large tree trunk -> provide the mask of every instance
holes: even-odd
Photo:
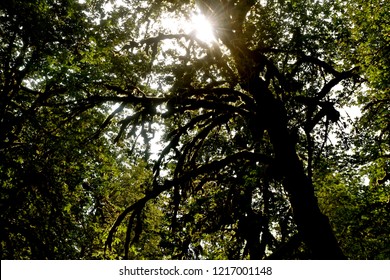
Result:
[[[249,87],[256,99],[259,109],[259,117],[264,122],[265,128],[268,132],[274,150],[277,166],[283,179],[283,185],[285,189],[289,194],[294,216],[300,235],[310,251],[313,259],[345,259],[331,228],[328,218],[320,211],[312,183],[306,174],[303,165],[296,152],[295,148],[296,142],[291,136],[288,128],[287,115],[283,103],[274,97],[267,87],[265,88],[262,80],[257,78],[254,84]]]
[[[294,140],[291,138],[288,126],[287,114],[283,102],[273,95],[266,82],[258,76],[266,64],[267,71],[272,71],[266,57],[249,50],[245,44],[240,32],[236,30],[236,32],[230,31],[228,23],[226,23],[226,28],[219,33],[220,38],[230,51],[232,55],[241,80],[241,87],[248,91],[254,98],[258,109],[256,113],[259,125],[259,129],[264,129],[268,132],[274,151],[276,160],[283,179],[283,185],[285,189],[289,194],[293,211],[293,215],[300,234],[303,240],[311,252],[312,259],[345,259],[331,228],[328,218],[322,214],[319,208],[312,183],[306,174],[303,165],[296,152]],[[263,135],[255,131],[253,135]],[[225,21],[229,23],[229,18],[225,18]],[[218,10],[213,12],[218,15]]]

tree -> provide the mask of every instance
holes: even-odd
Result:
[[[141,179],[129,181],[132,175],[130,165],[135,171],[137,165],[143,166],[141,162],[131,164],[130,159],[120,160],[123,156],[117,148],[113,148],[108,138],[94,139],[93,134],[113,105],[97,106],[85,106],[73,103],[76,99],[85,97],[94,89],[89,87],[105,74],[97,67],[102,58],[93,59],[94,45],[90,42],[93,33],[87,33],[92,25],[85,13],[85,7],[76,1],[5,1],[0,6],[0,27],[2,33],[0,47],[1,70],[0,135],[1,219],[1,259],[78,259],[104,258],[104,241],[117,211],[138,198],[137,193],[147,181],[148,170],[136,171]],[[126,195],[126,199],[118,198],[117,192],[131,185],[134,194]],[[150,256],[155,248],[138,253],[138,258]],[[148,230],[156,226],[149,221],[150,226],[144,226]],[[121,254],[114,251],[109,257],[116,257]],[[159,215],[156,209],[153,213]]]
[[[329,153],[328,160],[317,182],[318,195],[321,207],[330,218],[334,226],[336,235],[345,253],[355,259],[389,259],[389,237],[390,229],[387,225],[389,218],[389,175],[389,118],[388,55],[390,48],[389,33],[389,4],[382,1],[354,1],[343,4],[348,12],[343,15],[344,21],[348,26],[351,35],[340,40],[340,47],[344,49],[345,61],[352,61],[360,66],[359,73],[366,85],[356,92],[355,97],[350,103],[360,107],[361,111],[361,117],[351,121],[351,132],[340,133],[340,143],[336,146],[336,150]],[[341,150],[349,150],[348,154],[343,154]]]
[[[342,106],[344,101],[349,99],[354,82],[358,81],[357,67],[345,65],[339,60],[341,55],[332,45],[346,32],[331,15],[341,7],[326,2],[288,1],[284,3],[273,1],[260,2],[252,1],[197,1],[201,11],[213,22],[217,41],[209,46],[190,34],[165,34],[162,30],[155,36],[140,40],[138,46],[144,46],[150,62],[149,76],[157,79],[162,76],[166,80],[160,82],[160,88],[170,87],[163,97],[158,97],[145,86],[143,92],[139,89],[128,91],[124,88],[110,85],[105,87],[119,94],[127,94],[126,101],[134,106],[134,113],[123,126],[144,124],[158,117],[171,122],[167,136],[168,143],[155,164],[155,178],[153,190],[137,203],[126,209],[118,219],[109,236],[108,243],[120,222],[127,214],[141,211],[146,202],[171,189],[173,202],[172,227],[176,226],[179,220],[188,216],[196,217],[187,207],[190,200],[195,199],[194,205],[199,206],[203,188],[213,185],[217,189],[226,189],[233,193],[253,179],[256,183],[255,191],[262,200],[254,200],[254,190],[243,188],[243,200],[233,205],[229,213],[236,222],[235,236],[246,244],[251,257],[265,257],[266,248],[276,249],[282,245],[271,233],[270,213],[266,204],[273,199],[266,196],[273,192],[282,193],[281,186],[286,193],[300,238],[305,243],[307,257],[319,259],[340,259],[344,257],[333,234],[328,220],[319,209],[312,181],[316,157],[321,157],[322,149],[314,149],[326,145],[330,126],[339,122],[340,114],[334,106]],[[162,180],[159,175],[166,162],[175,163],[171,176]],[[247,236],[241,226],[258,228],[256,236]],[[174,41],[172,50],[166,51],[163,41]],[[188,237],[182,249],[189,251],[192,241]],[[335,91],[334,87],[344,81],[344,91]],[[166,104],[166,112],[153,108]],[[245,166],[247,174],[240,172],[238,166]],[[283,237],[284,241],[291,238],[291,228],[289,234]],[[254,203],[262,204],[257,210],[252,207]],[[167,8],[173,3],[165,3],[160,7]],[[187,223],[183,223],[182,228],[187,228]]]
[[[2,5],[2,32],[9,34],[2,42],[2,59],[1,156],[6,159],[1,166],[2,198],[7,204],[2,220],[9,225],[2,233],[2,248],[16,248],[20,254],[7,257],[89,258],[115,258],[122,254],[124,258],[303,259],[336,259],[386,256],[386,239],[377,234],[372,243],[378,248],[369,252],[362,246],[348,246],[363,238],[356,233],[363,229],[372,233],[387,218],[385,211],[386,158],[388,153],[387,97],[386,76],[388,39],[376,25],[385,25],[388,6],[380,1],[370,4],[359,1],[208,1],[126,1],[109,5],[107,1],[68,1],[62,4],[53,1],[23,2],[13,1]],[[203,41],[185,24],[193,13],[202,13],[212,23],[215,40]],[[343,113],[352,100],[368,110],[356,127],[366,134],[346,134],[352,123]],[[21,191],[35,187],[40,195],[25,195],[20,201],[34,201],[26,208],[8,203]],[[347,228],[349,218],[359,219],[360,215],[378,218],[378,224],[363,223]],[[364,16],[355,10],[356,5],[381,11],[379,18]],[[382,185],[379,191],[372,191],[361,179],[368,174]],[[42,225],[52,231],[46,241],[41,231],[31,237],[35,228]],[[160,133],[162,149],[155,158],[152,143]],[[41,176],[38,183],[27,182],[31,170]],[[54,243],[57,225],[67,229]],[[73,237],[70,247],[57,247],[69,236]],[[37,209],[41,197],[50,197],[50,202]],[[109,250],[102,251],[102,237],[107,237],[106,245]],[[38,214],[44,217],[30,223],[29,218]],[[375,204],[382,211],[370,212],[369,207]],[[22,232],[12,229],[13,225],[30,230]],[[371,90],[359,91],[363,82]],[[366,24],[373,28],[366,37]],[[113,139],[116,147],[109,146],[108,139]],[[110,231],[105,233],[106,224],[112,224]],[[359,48],[350,49],[357,42],[362,43]],[[374,56],[379,43],[380,57]],[[370,103],[372,95],[379,100]],[[368,140],[379,134],[375,142]]]

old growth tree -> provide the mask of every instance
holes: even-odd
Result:
[[[2,189],[2,249],[5,258],[103,258],[103,239],[108,257],[145,258],[296,259],[387,258],[389,241],[387,175],[389,171],[388,81],[389,33],[388,5],[381,1],[268,1],[243,0],[197,1],[123,1],[107,5],[107,1],[69,1],[62,3],[51,1],[10,1],[1,5],[1,61],[2,72],[0,149]],[[194,26],[187,25],[194,13],[202,13],[212,24],[214,36],[212,40],[202,41]],[[347,113],[354,104],[364,109],[361,120],[350,119]],[[159,154],[152,150],[155,135],[162,135]]]
[[[207,189],[211,194],[226,195],[220,202],[228,209],[218,209],[217,225],[204,226],[206,231],[226,229],[234,232],[232,240],[243,243],[244,253],[254,258],[263,258],[271,247],[277,251],[281,244],[277,239],[284,240],[286,244],[291,240],[291,223],[280,224],[278,238],[274,234],[271,220],[281,212],[274,208],[275,192],[280,194],[284,190],[299,237],[305,243],[309,258],[340,259],[344,256],[337,243],[328,220],[319,209],[312,182],[315,164],[328,140],[331,126],[340,122],[340,114],[334,106],[349,97],[347,88],[337,92],[334,88],[342,82],[351,87],[358,81],[358,67],[340,63],[341,57],[333,46],[342,31],[329,17],[334,7],[316,2],[232,1],[198,1],[199,8],[213,24],[216,41],[210,44],[203,43],[192,34],[168,34],[161,32],[139,42],[150,55],[150,76],[156,78],[163,73],[160,89],[169,88],[161,98],[137,89],[126,90],[126,86],[105,86],[118,94],[127,94],[123,101],[138,105],[133,115],[122,121],[122,127],[153,122],[153,118],[158,117],[169,124],[166,145],[154,167],[155,177],[154,187],[144,198],[130,207],[119,217],[110,234],[108,245],[116,227],[130,213],[129,231],[141,222],[135,218],[141,214],[144,204],[172,188],[172,230],[193,230],[187,223],[203,224],[202,219],[194,219],[198,213],[209,215],[203,204],[207,197]],[[174,163],[171,174],[162,178],[158,175],[166,162]],[[193,237],[190,232],[185,249],[194,243],[201,247],[201,237]],[[168,52],[163,48],[166,40],[173,40],[173,48]],[[155,109],[163,103],[166,107]],[[188,207],[192,200],[195,206]]]

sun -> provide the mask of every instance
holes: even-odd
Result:
[[[195,13],[193,13],[191,19],[191,24],[195,31],[196,37],[200,40],[207,43],[212,43],[216,41],[216,39],[214,35],[213,27],[209,20],[202,14],[199,12]]]

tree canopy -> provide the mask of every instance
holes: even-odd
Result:
[[[1,70],[0,113],[1,243],[2,259],[296,259],[389,259],[390,225],[389,98],[390,4],[382,0],[364,1],[265,0],[173,1],[38,0],[25,1],[11,0],[0,4],[0,52]],[[200,14],[210,23],[212,36],[200,36],[203,31],[191,22]]]

